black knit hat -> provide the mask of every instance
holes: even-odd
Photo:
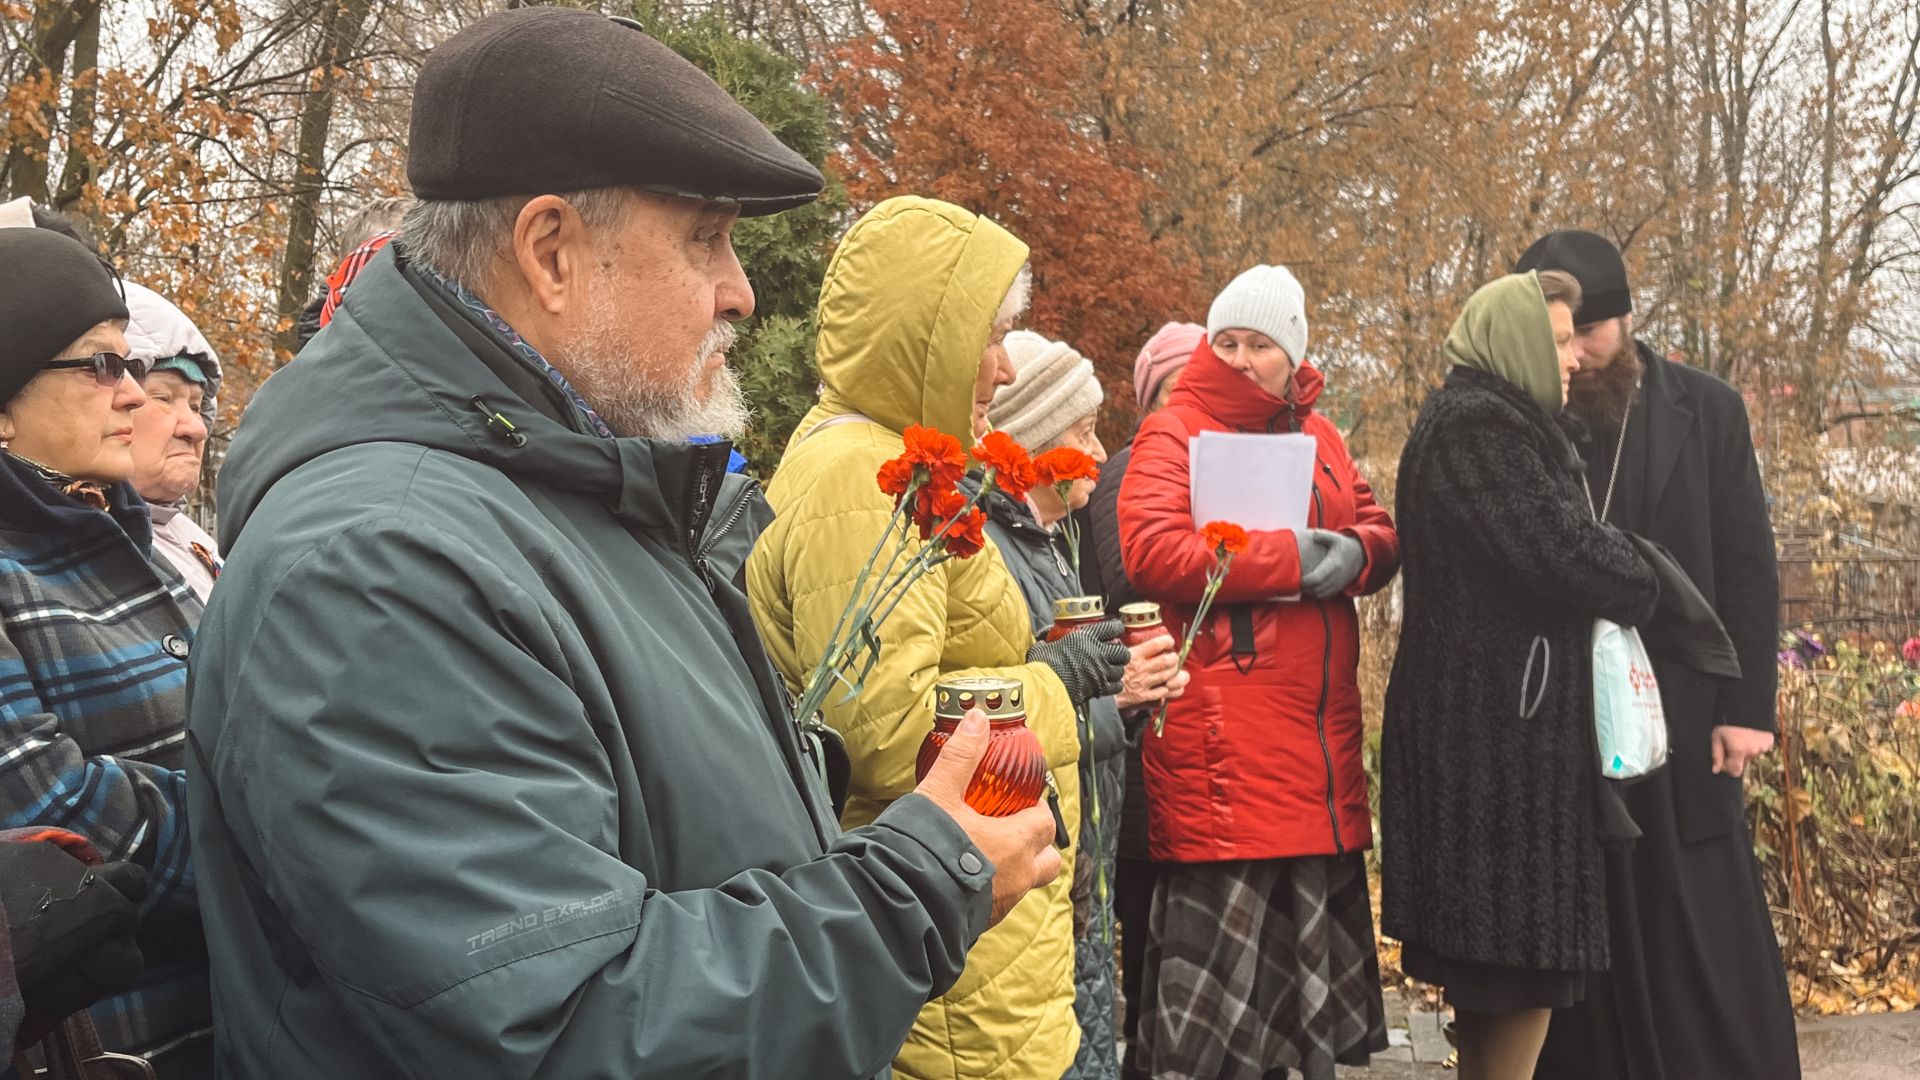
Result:
[[[1576,325],[1586,325],[1629,314],[1633,309],[1626,269],[1620,250],[1605,237],[1584,230],[1561,230],[1547,234],[1532,244],[1513,267],[1515,273],[1544,270],[1557,270],[1571,274],[1581,285],[1582,303],[1574,317]]]
[[[820,173],[783,143],[698,68],[630,23],[575,9],[533,6],[484,17],[432,51],[419,74],[412,110],[408,178],[416,196],[429,199],[470,200],[627,186],[667,195],[739,203],[744,216],[763,215],[793,208],[815,199],[825,183]]]
[[[103,321],[128,319],[128,310],[118,282],[109,268],[80,242],[56,232],[34,228],[0,228],[0,409],[67,347]]]

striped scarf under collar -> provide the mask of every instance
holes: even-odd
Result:
[[[56,490],[87,507],[104,512],[110,509],[105,485],[99,482],[78,480],[30,458],[8,449],[4,453],[24,464]]]

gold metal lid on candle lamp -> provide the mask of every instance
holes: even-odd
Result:
[[[1148,626],[1161,623],[1162,619],[1160,604],[1153,602],[1144,601],[1123,605],[1118,612],[1124,625],[1128,627]]]
[[[1019,679],[995,676],[965,676],[939,680],[936,684],[935,712],[938,717],[957,719],[973,708],[981,708],[991,720],[1025,716],[1024,687]]]
[[[1099,618],[1104,615],[1104,599],[1099,596],[1078,596],[1056,599],[1053,604],[1055,621]]]

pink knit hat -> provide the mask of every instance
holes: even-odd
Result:
[[[1144,411],[1153,399],[1163,381],[1171,374],[1184,366],[1207,335],[1206,328],[1198,324],[1175,322],[1163,325],[1149,340],[1136,359],[1134,367],[1134,384],[1138,407]]]

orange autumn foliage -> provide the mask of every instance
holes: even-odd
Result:
[[[1098,118],[1098,88],[1087,76],[1101,66],[1088,41],[1050,0],[878,0],[869,7],[877,31],[846,40],[815,73],[815,79],[841,112],[847,143],[836,164],[857,207],[910,192],[942,199],[991,217],[1027,242],[1033,250],[1034,300],[1025,325],[1072,344],[1093,360],[1107,391],[1107,416],[1118,423],[1132,416],[1131,365],[1135,353],[1155,328],[1169,319],[1195,317],[1193,290],[1176,262],[1177,246],[1150,233],[1145,216],[1159,194],[1144,158],[1123,138],[1104,130]]]

